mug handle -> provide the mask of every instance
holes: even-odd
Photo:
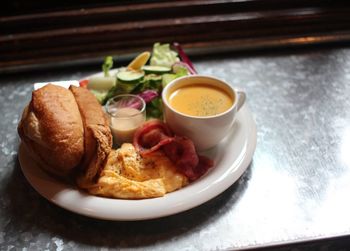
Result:
[[[245,92],[240,90],[236,90],[236,92],[238,95],[237,110],[238,112],[244,104],[246,99],[246,94]]]

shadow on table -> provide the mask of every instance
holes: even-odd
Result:
[[[183,235],[191,231],[194,233],[209,223],[213,223],[234,207],[236,202],[240,199],[247,186],[247,182],[250,178],[251,174],[250,166],[237,182],[220,195],[198,207],[175,215],[158,219],[141,221],[118,222],[99,220],[88,218],[65,210],[49,202],[38,194],[28,183],[22,173],[18,160],[16,160],[16,164],[5,188],[4,195],[9,202],[8,206],[3,213],[11,220],[11,230],[15,234],[21,233],[25,231],[30,233],[34,236],[41,234],[42,241],[46,243],[52,242],[51,238],[55,237],[62,238],[64,242],[68,241],[72,241],[77,245],[82,244],[95,246],[112,247],[130,247],[145,246],[168,241],[175,241]]]

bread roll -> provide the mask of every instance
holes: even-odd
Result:
[[[18,132],[24,144],[31,154],[31,155],[39,164],[43,168],[51,173],[61,176],[68,176],[72,171],[82,160],[84,153],[84,135],[83,124],[78,106],[72,93],[65,88],[49,84],[44,87],[37,90],[32,93],[32,100],[25,109],[18,127]]]
[[[83,160],[80,166],[80,174],[78,178],[78,185],[83,188],[87,188],[94,182],[96,177],[100,172],[105,164],[108,155],[112,147],[112,135],[109,127],[109,123],[105,113],[95,97],[88,89],[71,86],[70,89],[74,96],[79,108],[80,114],[82,118],[84,130],[84,141],[85,151]]]
[[[96,180],[107,159],[112,147],[112,137],[107,118],[101,106],[93,94],[85,88],[71,86],[69,90],[62,87],[49,84],[33,92],[31,101],[24,111],[18,127],[18,132],[24,144],[32,156],[39,164],[44,169],[55,175],[67,178],[77,178],[78,187],[85,188],[90,187]]]

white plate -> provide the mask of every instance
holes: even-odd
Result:
[[[171,215],[188,210],[202,204],[220,194],[229,187],[241,176],[248,166],[251,161],[256,145],[257,134],[256,131],[256,125],[247,106],[245,104],[237,115],[237,119],[233,128],[229,135],[216,147],[204,154],[214,160],[215,166],[205,175],[198,180],[179,190],[168,194],[163,197],[151,199],[137,200],[128,200],[112,199],[93,196],[88,194],[51,177],[41,170],[31,158],[22,145],[19,150],[19,161],[24,175],[37,192],[50,201],[57,205],[70,211],[90,217],[109,220],[140,220],[157,218]]]

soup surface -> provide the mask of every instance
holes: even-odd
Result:
[[[228,93],[222,89],[211,85],[205,84],[194,84],[181,87],[177,89],[171,93],[168,99],[170,106],[176,110],[182,113],[193,116],[211,116],[222,113],[229,109],[233,105],[234,101],[232,97]]]

